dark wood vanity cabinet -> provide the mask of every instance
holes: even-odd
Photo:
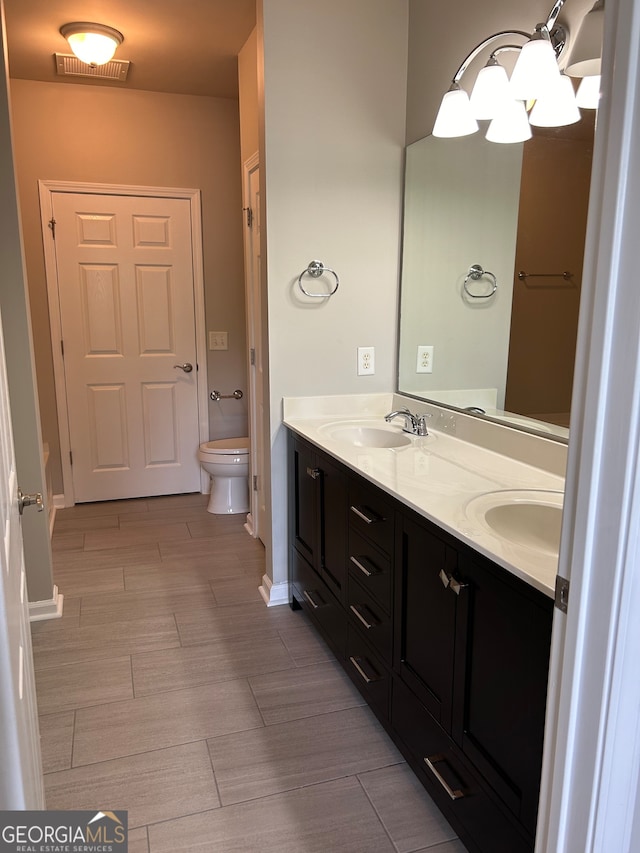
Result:
[[[470,851],[478,853],[524,853],[533,851],[539,789],[553,605],[552,600],[484,557],[307,442],[290,435],[291,531],[291,581],[293,601],[304,607],[403,754]]]
[[[345,608],[347,566],[346,561],[347,537],[347,479],[345,471],[328,456],[317,451],[306,442],[293,438],[291,442],[289,480],[293,494],[290,509],[290,523],[292,532],[291,553],[291,577],[295,600],[307,609],[338,657],[344,658],[346,650],[346,631],[347,619]]]
[[[539,791],[553,604],[552,600],[447,535],[421,517],[404,510],[398,541],[395,570],[395,619],[394,668],[409,691],[394,683],[391,719],[393,728],[406,746],[409,760],[470,848],[495,853],[514,853],[533,850]]]

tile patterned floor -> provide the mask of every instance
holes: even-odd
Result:
[[[266,609],[257,590],[264,568],[263,546],[245,532],[243,516],[208,515],[203,495],[186,495],[75,506],[58,512],[53,539],[55,580],[65,597],[63,619],[33,624],[33,640],[48,807],[64,809],[128,809],[131,853],[418,853],[465,853],[462,847],[345,674],[301,615],[285,607]]]

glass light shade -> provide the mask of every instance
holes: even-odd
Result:
[[[531,125],[543,127],[557,127],[569,125],[580,121],[581,117],[577,104],[573,86],[570,78],[561,74],[557,84],[538,100],[531,111],[529,120]]]
[[[564,71],[571,76],[582,77],[599,75],[601,71],[601,61],[604,15],[604,7],[598,2],[583,20],[570,54],[568,62]]]
[[[589,76],[583,77],[577,90],[576,97],[577,106],[582,109],[597,109],[599,105],[600,93],[600,87],[601,79],[600,75]]]
[[[504,67],[496,63],[487,65],[480,70],[470,97],[470,101],[472,113],[475,118],[481,120],[493,119],[499,109],[501,102],[506,98],[510,98],[508,76]]]
[[[91,66],[103,65],[111,60],[117,47],[123,42],[123,34],[111,27],[101,24],[85,22],[75,22],[63,25],[60,30],[61,35],[66,38],[73,53],[83,62]]]
[[[433,136],[446,138],[459,137],[473,134],[480,128],[472,115],[468,94],[456,84],[443,97],[432,132]]]
[[[94,66],[104,64],[111,60],[118,45],[115,40],[110,37],[101,34],[87,33],[77,33],[69,36],[68,40],[70,47],[73,52],[79,59],[87,64]]]
[[[486,140],[497,143],[510,143],[523,142],[531,138],[532,134],[526,110],[523,102],[511,99],[504,101],[499,112],[491,122],[486,133]]]
[[[523,46],[511,76],[510,83],[511,94],[514,99],[525,101],[542,97],[548,89],[553,87],[557,82],[559,71],[555,53],[548,38],[540,37],[534,38]]]

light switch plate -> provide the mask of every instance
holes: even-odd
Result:
[[[224,331],[209,331],[209,350],[228,350],[228,332]]]

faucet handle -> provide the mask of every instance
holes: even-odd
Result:
[[[428,435],[427,426],[426,420],[432,417],[432,413],[422,413],[414,416],[415,420],[415,428],[416,434],[420,436],[424,436]]]

